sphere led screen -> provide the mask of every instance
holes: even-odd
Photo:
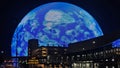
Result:
[[[101,29],[95,19],[87,12],[81,8],[76,6],[72,4],[61,2],[52,2],[54,3],[49,3],[38,7],[29,12],[21,21],[17,28],[16,29],[12,39],[12,56],[27,56],[28,54],[28,40],[31,39],[38,39],[39,41],[39,46],[48,46],[46,45],[53,46],[61,46],[68,47],[69,42],[70,43],[74,43],[77,42],[82,41],[93,38],[103,35],[103,33]]]
[[[117,48],[115,47],[120,47],[120,39],[115,40],[112,44],[113,49],[114,47]]]

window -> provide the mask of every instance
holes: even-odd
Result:
[[[58,54],[58,52],[54,52],[54,54]]]
[[[77,55],[77,57],[80,57],[80,55]]]

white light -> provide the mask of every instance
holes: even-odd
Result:
[[[74,66],[76,66],[76,63],[74,63]]]
[[[108,59],[105,60],[108,61]]]
[[[82,49],[85,50],[85,48]]]
[[[92,43],[95,44],[97,42],[93,41]]]
[[[91,65],[88,63],[85,65],[88,67]]]
[[[108,66],[105,67],[108,68]]]
[[[113,65],[112,68],[115,68]]]
[[[74,63],[74,66],[76,66],[76,63]]]
[[[4,51],[1,51],[1,53],[4,53]]]
[[[114,61],[114,58],[111,60]]]
[[[80,57],[80,55],[77,55],[77,57]]]

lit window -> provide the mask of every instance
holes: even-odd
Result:
[[[64,51],[67,51],[67,49],[64,49]]]
[[[75,62],[74,64],[75,68],[77,65]]]
[[[107,49],[106,52],[107,53],[108,53]]]
[[[113,52],[113,49],[111,49],[111,52]]]
[[[85,48],[82,49],[85,50]]]
[[[86,56],[84,54],[81,56]]]
[[[93,41],[92,43],[95,44],[97,42]]]
[[[74,56],[72,56],[72,61],[74,58]]]
[[[108,61],[108,59],[105,60]]]
[[[42,50],[44,50],[44,51],[48,49],[43,47],[42,46]]]
[[[54,48],[54,50],[57,50],[57,48]]]
[[[117,47],[116,50],[117,51],[119,51]]]
[[[54,52],[54,54],[58,54],[58,52]]]
[[[63,59],[63,57],[60,58]]]
[[[67,60],[69,58],[67,55]]]
[[[74,58],[74,56],[71,57]]]
[[[111,60],[114,61],[114,58]]]
[[[103,52],[100,53],[103,54]]]
[[[115,66],[112,66],[112,68],[115,68]]]
[[[108,68],[108,66],[105,67]]]
[[[42,56],[47,56],[47,54],[45,53],[43,53]]]
[[[97,51],[96,54],[97,55],[98,55]]]
[[[77,55],[77,57],[80,57],[80,55]]]
[[[66,52],[63,53],[66,54]]]
[[[86,67],[90,67],[90,64],[88,63],[86,63]]]
[[[46,51],[42,51],[42,53],[48,53]]]

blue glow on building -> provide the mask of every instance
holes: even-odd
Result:
[[[114,47],[120,47],[120,39],[117,40],[112,43],[113,48]]]
[[[12,47],[11,53],[12,51],[12,56],[27,56],[28,54],[28,40],[31,39],[38,39],[39,41],[39,45],[42,46],[48,46],[46,45],[55,46],[63,46],[68,47],[69,42],[70,43],[79,42],[77,41],[82,41],[93,38],[104,35],[96,20],[87,12],[81,8],[76,6],[72,4],[61,2],[52,2],[54,3],[49,3],[38,7],[29,12],[21,21],[17,27],[14,33],[12,40],[11,49]]]

